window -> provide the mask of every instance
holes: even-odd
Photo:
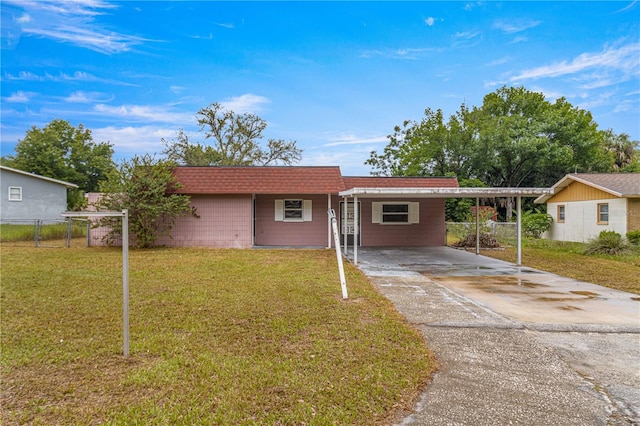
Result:
[[[382,206],[382,210],[381,223],[409,223],[409,204],[386,204]]]
[[[604,225],[608,224],[609,220],[609,208],[608,203],[599,203],[597,209],[598,207],[598,214],[597,223],[600,224]]]
[[[419,223],[419,202],[372,202],[372,222],[382,224],[408,224]]]
[[[9,187],[8,190],[8,200],[11,201],[22,201],[22,188],[20,187]]]
[[[275,200],[275,221],[296,222],[312,221],[312,200],[294,199],[286,199],[282,200]]]
[[[284,200],[284,220],[303,220],[303,200],[299,199],[293,200]]]
[[[557,208],[557,222],[560,223],[564,223],[565,221],[565,205],[558,205]]]

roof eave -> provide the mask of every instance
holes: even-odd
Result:
[[[345,197],[352,197],[356,196],[366,198],[400,197],[399,196],[422,198],[477,198],[510,197],[516,196],[527,197],[537,197],[541,195],[554,193],[551,188],[467,188],[445,187],[437,188],[354,188],[341,192],[337,195]]]
[[[68,182],[52,178],[47,177],[17,169],[5,166],[0,166],[0,168],[9,171],[27,176],[43,180],[62,185],[68,188],[73,189],[78,188],[78,185]]]

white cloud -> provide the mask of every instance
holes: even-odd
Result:
[[[169,87],[170,91],[176,94],[178,94],[184,91],[185,89],[186,88],[182,86],[172,85],[171,84],[170,89]]]
[[[429,47],[430,48],[405,48],[378,50],[369,50],[365,51],[360,54],[361,58],[369,59],[373,57],[380,57],[393,59],[412,60],[420,59],[434,53],[442,52],[445,49]]]
[[[517,75],[510,78],[511,82],[550,77],[555,77],[579,73],[591,69],[605,69],[619,71],[624,75],[622,77],[625,81],[631,78],[640,76],[640,43],[633,43],[617,48],[605,48],[602,52],[596,53],[584,53],[569,61],[562,61],[554,64],[537,67],[522,71]]]
[[[106,13],[110,9],[116,8],[116,5],[100,0],[76,0],[72,1],[64,0],[4,0],[20,8],[23,12],[23,16],[14,21],[20,26],[21,36],[30,35],[49,38],[60,42],[72,44],[105,54],[111,54],[129,51],[134,46],[150,40],[135,36],[104,29],[94,22],[94,17]],[[20,35],[13,35],[16,39]]]
[[[14,103],[25,103],[29,102],[31,98],[35,95],[35,93],[29,92],[18,91],[3,99],[7,102]]]
[[[135,127],[131,126],[121,127],[110,126],[102,128],[96,128],[92,129],[92,136],[95,141],[104,142],[109,141],[114,147],[115,151],[120,153],[125,152],[133,154],[143,154],[147,153],[152,154],[161,152],[163,148],[161,141],[163,139],[170,139],[176,136],[176,129],[171,129],[162,127],[148,126]]]
[[[351,134],[341,134],[329,138],[330,142],[323,144],[324,147],[329,147],[347,145],[376,144],[389,142],[386,136],[363,137],[359,137],[355,135]]]
[[[85,103],[106,102],[112,100],[114,96],[107,96],[106,94],[98,92],[93,92],[75,91],[63,100],[66,102],[73,103]]]
[[[23,15],[17,18],[15,18],[15,22],[19,24],[23,24],[27,23],[31,21],[31,18],[29,14],[25,13]]]
[[[39,81],[44,81],[46,77],[39,76],[33,73],[24,71],[20,71],[17,75],[13,75],[9,73],[5,73],[3,77],[3,79],[10,80],[16,80]]]
[[[66,42],[90,49],[100,53],[109,54],[125,52],[131,50],[132,46],[136,45],[149,40],[138,37],[104,31],[100,29],[79,27],[72,23],[70,24],[60,24],[50,28],[33,26],[23,27],[23,33],[35,35],[55,39],[62,42]]]
[[[507,22],[503,21],[496,21],[493,26],[495,28],[509,34],[520,32],[538,26],[542,21],[526,21],[520,20],[518,21]]]
[[[20,81],[18,80],[31,81],[54,81],[58,82],[63,81],[70,81],[74,82],[78,81],[97,82],[128,86],[137,86],[127,82],[101,78],[89,73],[82,71],[76,71],[70,74],[61,72],[57,75],[53,75],[47,72],[43,75],[38,75],[31,72],[21,71],[16,75],[5,73],[2,79]]]
[[[128,105],[112,106],[104,104],[98,104],[94,106],[94,111],[111,116],[137,121],[142,120],[146,121],[177,124],[183,126],[194,123],[195,119],[193,114],[179,113],[174,112],[162,107],[157,106],[135,105]]]
[[[429,26],[433,26],[435,22],[435,18],[433,17],[427,17],[425,20],[425,24]]]
[[[489,62],[484,64],[486,66],[491,67],[504,64],[509,62],[513,60],[511,57],[507,56],[501,58],[495,59]]]
[[[459,32],[455,33],[452,37],[452,47],[472,47],[478,44],[482,39],[482,33],[479,31],[475,31],[473,32]]]
[[[513,38],[509,44],[516,44],[526,42],[528,41],[528,37],[522,36],[517,36]]]
[[[263,105],[272,102],[267,98],[259,95],[251,94],[243,94],[243,95],[226,99],[226,100],[219,102],[221,106],[240,114],[245,113],[256,113],[260,111]]]

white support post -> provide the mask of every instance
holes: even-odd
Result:
[[[358,265],[358,239],[359,235],[358,230],[359,225],[358,216],[359,212],[358,211],[358,200],[357,196],[355,197],[354,198],[354,265]]]
[[[480,255],[480,237],[479,216],[480,218],[479,211],[479,197],[476,197],[476,216],[475,214],[476,222],[476,255]]]
[[[346,257],[348,254],[348,235],[345,228],[345,223],[347,219],[348,209],[348,201],[347,197],[343,197],[343,202],[344,200],[342,212],[341,223],[343,233],[344,243],[344,253]]]
[[[516,264],[520,266],[522,263],[522,231],[521,208],[521,196],[518,196],[517,199],[517,259]]]
[[[328,243],[327,247],[331,249],[332,242],[331,244],[332,234],[332,222],[330,218],[328,220]],[[327,203],[328,207],[327,208],[328,211],[332,210],[331,201],[331,194],[328,194],[328,199]]]

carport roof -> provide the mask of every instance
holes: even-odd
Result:
[[[483,198],[506,197],[537,197],[544,194],[553,194],[553,188],[458,188],[454,187],[420,188],[391,188],[372,187],[368,188],[354,188],[340,192],[339,195],[344,197],[379,198],[412,197],[417,198]]]

